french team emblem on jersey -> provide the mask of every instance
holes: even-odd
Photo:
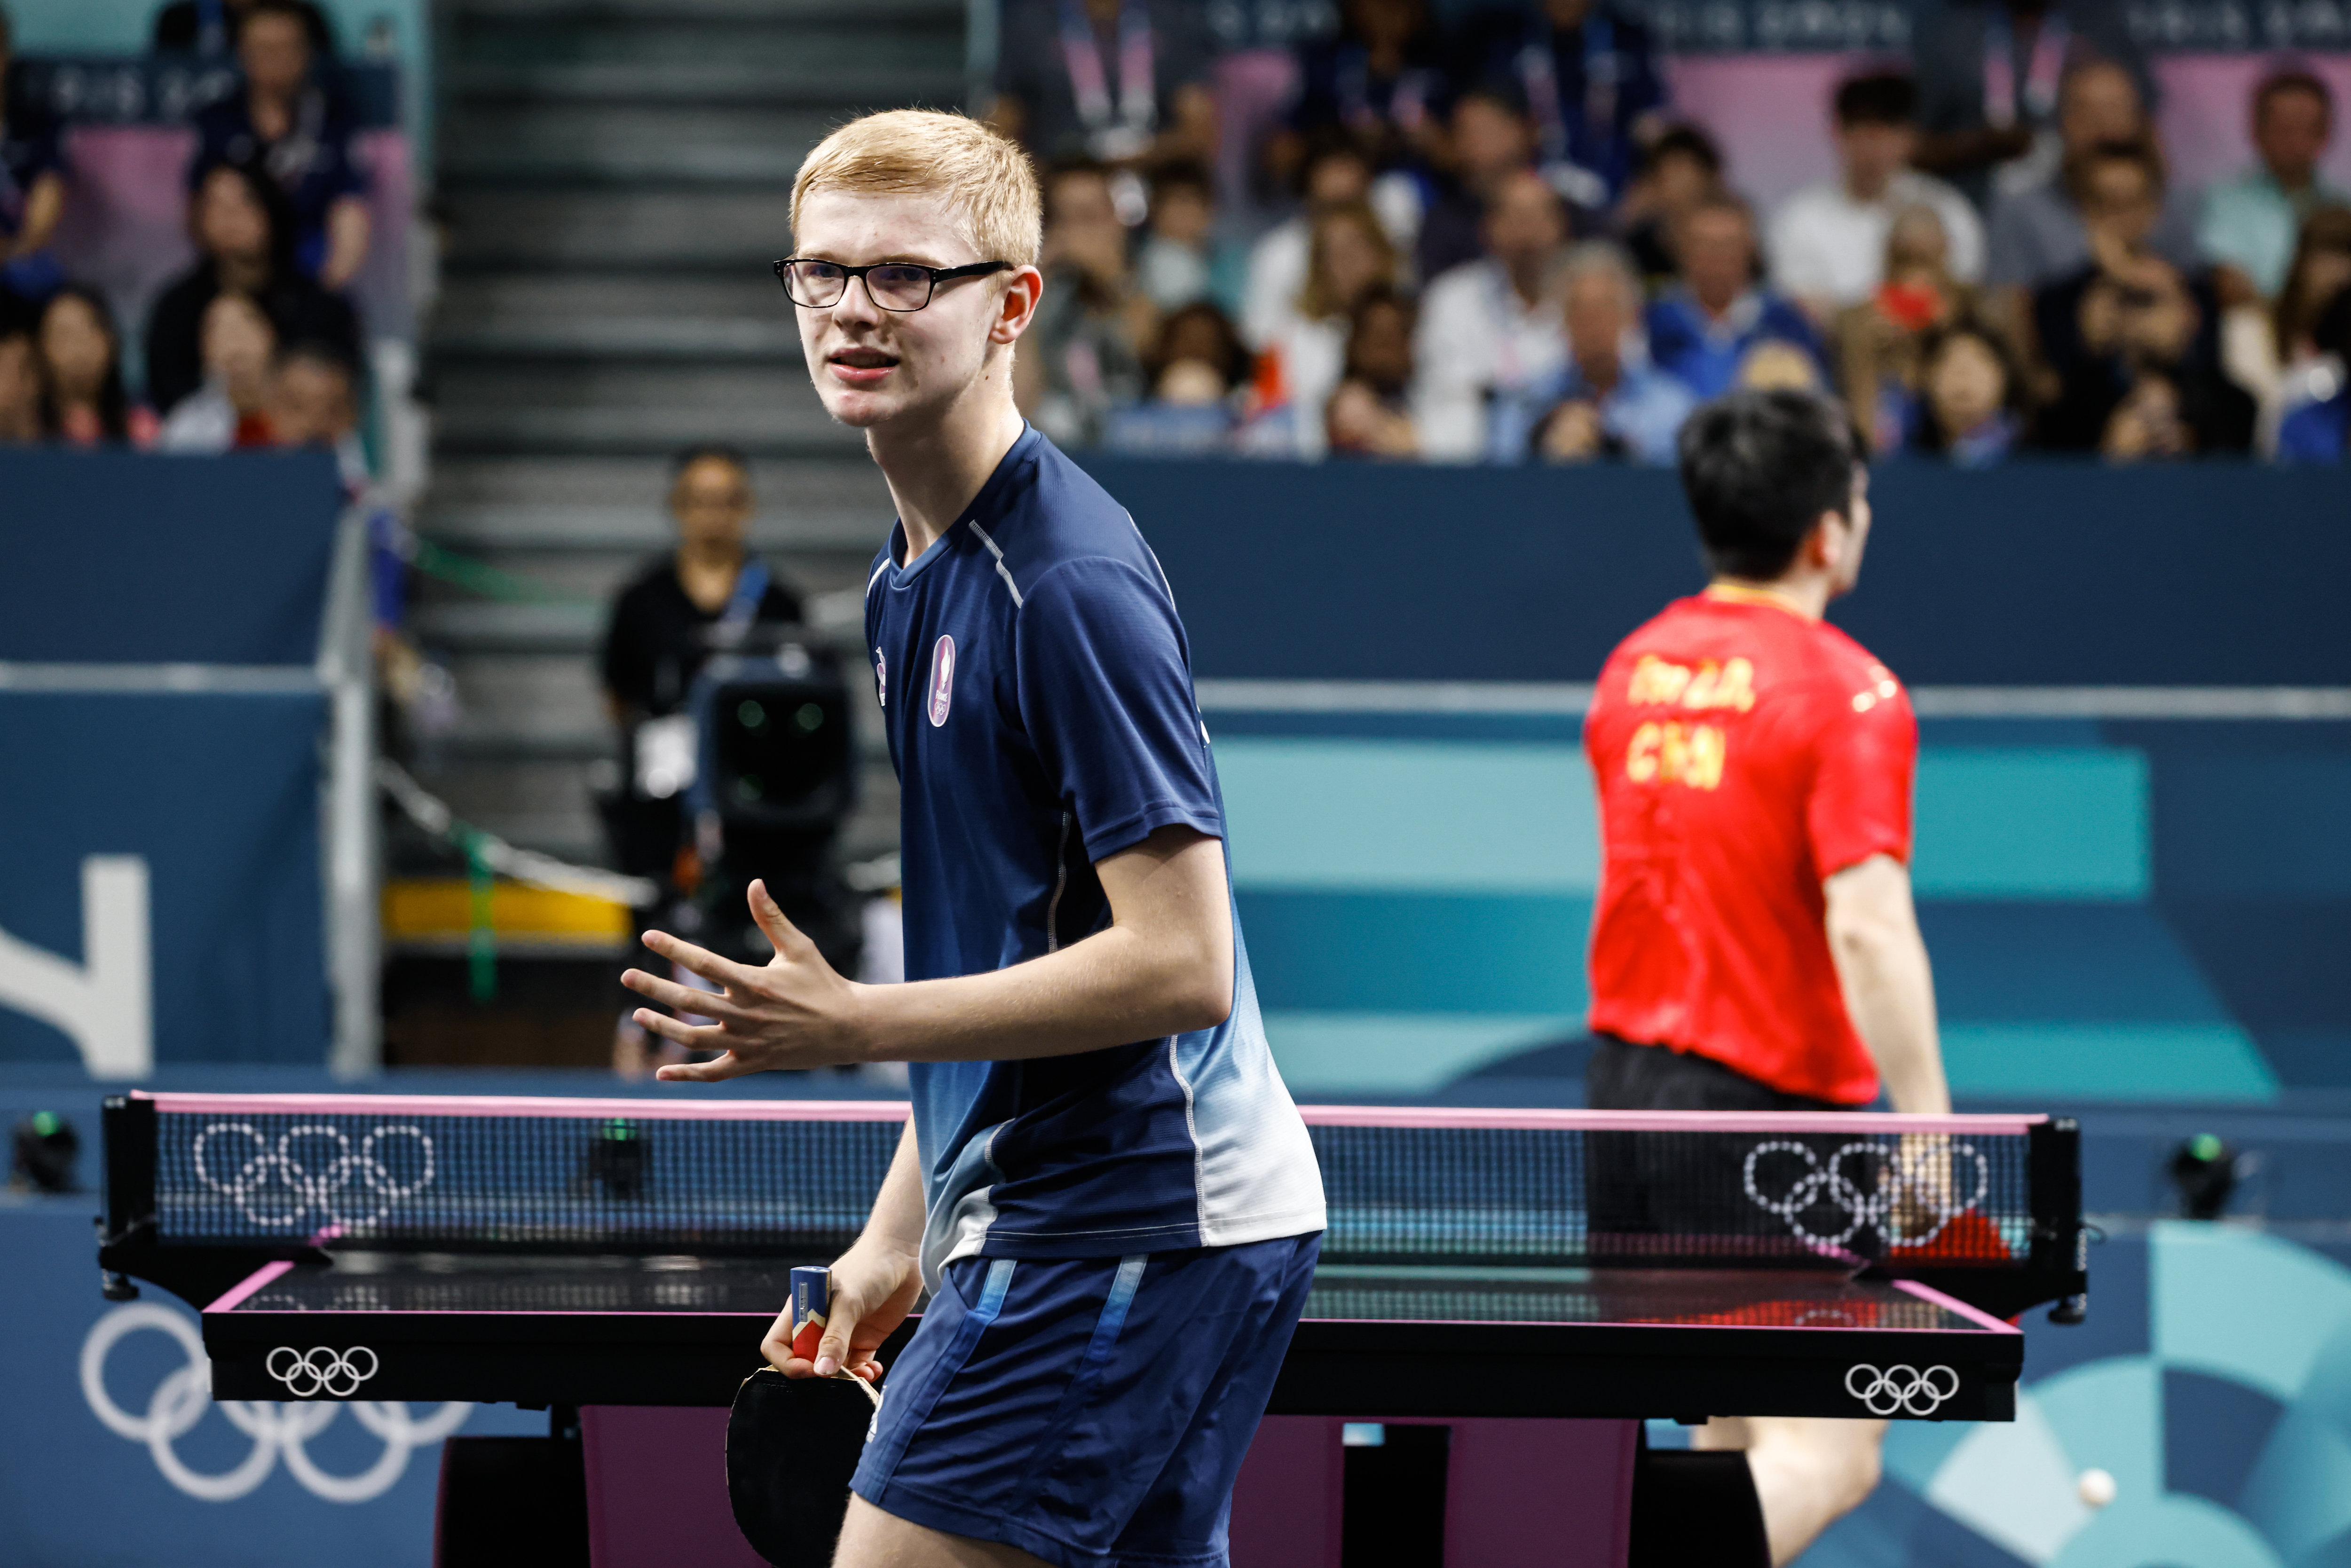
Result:
[[[928,718],[933,727],[942,726],[947,717],[951,703],[956,654],[955,645],[951,635],[942,634],[935,645],[928,703]]]
[[[878,648],[874,650],[878,703],[883,707],[887,707],[887,683],[886,658],[882,649]]]

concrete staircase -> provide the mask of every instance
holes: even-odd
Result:
[[[754,543],[855,649],[864,570],[891,516],[886,493],[856,436],[829,422],[808,383],[789,306],[768,268],[789,247],[789,183],[807,149],[834,123],[870,108],[955,104],[964,89],[964,0],[446,0],[438,44],[445,83],[438,185],[447,225],[442,291],[428,340],[428,385],[435,417],[434,479],[416,526],[434,543],[556,589],[575,602],[500,602],[428,582],[415,621],[420,641],[455,674],[463,719],[417,758],[420,779],[468,820],[522,845],[591,863],[606,859],[590,791],[617,776],[592,664],[607,602],[623,579],[668,545],[662,504],[669,454],[690,441],[726,441],[751,452],[763,508]],[[846,834],[852,855],[895,847],[895,791],[875,724],[866,725],[864,802]]]

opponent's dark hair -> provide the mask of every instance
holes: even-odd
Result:
[[[1816,393],[1792,390],[1733,392],[1699,407],[1685,423],[1677,441],[1678,464],[1687,500],[1697,523],[1705,559],[1716,573],[1761,581],[1775,580],[1787,570],[1805,538],[1826,511],[1846,516],[1852,502],[1859,451],[1849,419],[1834,401]]]
[[[695,464],[706,460],[724,462],[747,476],[750,471],[750,461],[743,450],[732,444],[717,442],[699,442],[679,448],[673,456],[669,466],[673,482]]]
[[[1841,84],[1834,96],[1834,115],[1839,125],[1847,127],[1863,124],[1900,126],[1913,123],[1917,112],[1917,89],[1912,77],[1898,71],[1876,71],[1852,77]]]

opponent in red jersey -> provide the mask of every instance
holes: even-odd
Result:
[[[1887,670],[1822,616],[1856,581],[1871,521],[1865,478],[1843,411],[1811,393],[1737,393],[1698,410],[1679,437],[1680,472],[1714,580],[1702,596],[1677,601],[1624,642],[1603,669],[1583,736],[1598,785],[1604,855],[1590,954],[1591,1025],[1599,1040],[1586,1075],[1593,1108],[1746,1111],[1856,1109],[1886,1090],[1898,1112],[1948,1113],[1929,969],[1912,904],[1908,872],[1916,725],[1907,694]],[[1876,1485],[1885,1422],[1759,1418],[1714,1421],[1698,1434],[1697,1447],[1745,1450],[1773,1563],[1786,1563]]]

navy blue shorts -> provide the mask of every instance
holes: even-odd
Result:
[[[1081,1260],[961,1260],[950,1265],[913,1339],[884,1381],[884,1397],[852,1486],[857,1495],[898,1518],[949,1533],[1005,1543],[1066,1568],[1107,1568],[1107,1564],[1225,1565],[1231,1489],[1261,1417],[1310,1287],[1320,1234],[1238,1246]]]

